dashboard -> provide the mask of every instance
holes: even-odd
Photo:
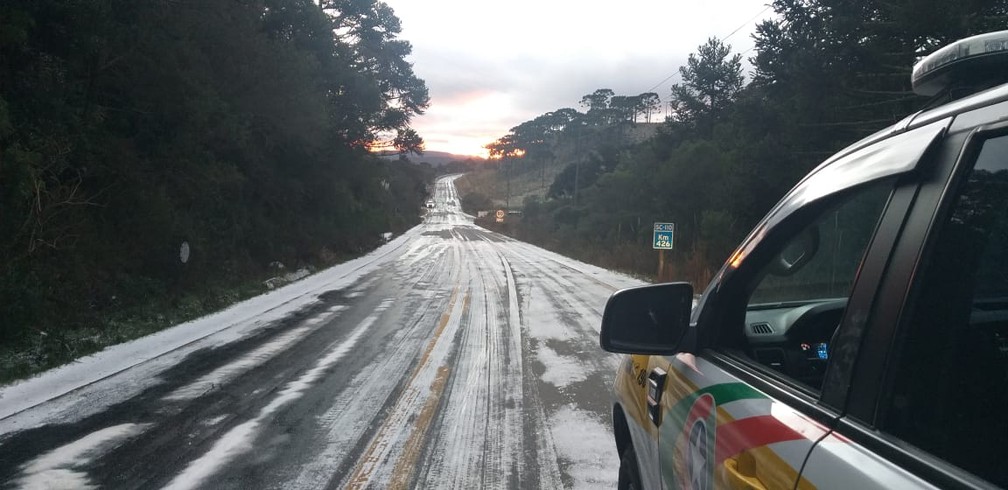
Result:
[[[746,311],[745,334],[748,344],[749,354],[754,360],[779,372],[817,389],[821,388],[830,351],[829,343],[842,318],[847,302],[845,297],[808,301],[750,305]]]

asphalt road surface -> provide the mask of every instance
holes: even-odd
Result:
[[[451,177],[437,181],[434,206],[421,224],[364,257],[318,273],[224,311],[106,351],[38,377],[0,389],[0,488],[615,488],[618,467],[609,418],[610,384],[618,358],[599,350],[597,338],[602,308],[610,292],[638,284],[635,280],[553,254],[477,227],[461,210]]]

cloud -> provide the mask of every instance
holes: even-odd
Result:
[[[483,154],[482,146],[505,134],[512,127],[545,112],[564,107],[577,108],[581,97],[599,88],[611,88],[618,94],[632,95],[655,90],[664,101],[674,80],[658,84],[677,71],[691,53],[710,36],[722,37],[738,29],[728,42],[739,52],[752,47],[751,33],[757,21],[772,15],[761,0],[633,0],[619,4],[597,0],[514,0],[494,3],[465,0],[387,0],[403,23],[402,37],[415,46],[410,59],[417,74],[426,81],[431,95],[431,106],[427,113],[414,119],[413,125],[425,139],[430,150]]]

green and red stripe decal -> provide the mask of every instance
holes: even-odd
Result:
[[[715,464],[719,465],[729,458],[749,449],[776,443],[804,439],[814,440],[827,432],[825,428],[810,420],[798,417],[786,421],[770,414],[765,414],[719,423],[716,428]],[[751,399],[756,400],[769,398],[760,392],[743,383],[724,383],[701,388],[682,399],[669,410],[664,418],[669,430],[662,430],[662,436],[674,436],[664,447],[674,447],[679,439],[690,427],[697,417],[697,408],[704,412],[715,409],[716,405],[723,405],[734,401]],[[709,402],[701,399],[709,395],[713,398],[714,406],[708,407]],[[802,431],[796,430],[795,425],[805,425]],[[694,407],[699,402],[703,407]]]

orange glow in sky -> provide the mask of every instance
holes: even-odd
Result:
[[[425,141],[425,149],[435,151],[443,151],[459,155],[475,156],[485,158],[489,156],[485,146],[505,134],[510,127],[507,122],[508,119],[522,121],[522,115],[514,113],[514,103],[507,94],[479,90],[444,96],[432,95],[430,107],[423,116],[417,118],[414,125]]]
[[[425,149],[435,151],[442,151],[461,156],[469,156],[481,158],[489,158],[489,152],[483,147],[486,143],[495,139],[495,137],[490,135],[452,135],[448,134],[442,135],[429,132],[424,134],[425,140]]]

